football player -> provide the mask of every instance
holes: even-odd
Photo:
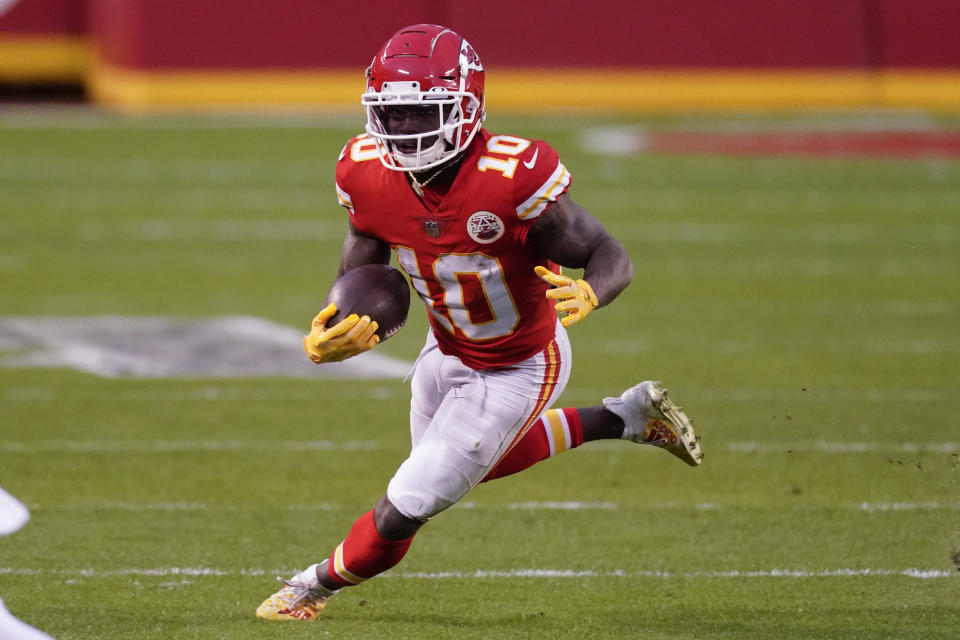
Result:
[[[8,535],[18,530],[29,521],[29,511],[20,501],[0,487],[0,536]],[[6,608],[2,599],[0,599],[0,637],[4,640],[51,640],[50,636],[21,621],[12,615]]]
[[[604,438],[621,438],[664,448],[693,467],[703,458],[688,419],[656,382],[643,382],[593,407],[548,410],[566,386],[570,371],[570,348],[565,329],[611,301],[629,284],[634,269],[623,245],[611,236],[596,218],[568,197],[571,175],[549,143],[510,135],[495,135],[480,127],[484,119],[484,69],[476,52],[462,36],[442,26],[422,24],[401,29],[386,42],[367,69],[367,88],[361,99],[367,118],[366,132],[346,143],[336,166],[338,202],[348,210],[349,230],[341,251],[338,274],[367,263],[389,263],[392,250],[427,309],[432,331],[412,370],[410,425],[412,448],[374,509],[361,516],[327,558],[289,579],[257,609],[256,616],[273,620],[312,620],[335,592],[384,572],[401,561],[418,529],[429,519],[458,501],[480,482],[512,474],[584,442]],[[326,325],[337,309],[331,304],[317,315],[303,344],[315,363],[343,360],[376,346],[376,322],[354,314],[333,326]],[[583,270],[583,277],[576,280],[562,274],[561,266]]]

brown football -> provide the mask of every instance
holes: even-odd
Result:
[[[327,327],[331,327],[351,314],[366,315],[378,323],[377,334],[382,342],[396,333],[404,326],[410,306],[410,292],[407,280],[401,271],[389,265],[383,264],[368,264],[347,271],[334,282],[327,296],[325,304],[336,303],[338,312],[327,322]]]

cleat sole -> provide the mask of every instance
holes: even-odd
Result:
[[[699,442],[699,437],[694,434],[691,423],[680,406],[674,403],[665,392],[660,397],[653,399],[653,404],[677,429],[679,436],[678,442],[665,448],[673,454],[691,466],[697,466],[701,463],[703,456]]]

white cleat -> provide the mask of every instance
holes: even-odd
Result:
[[[30,517],[29,512],[25,506],[16,498],[0,487],[0,536],[8,535],[18,530],[27,523]]]
[[[285,586],[265,600],[256,610],[256,616],[263,619],[277,621],[296,620],[307,621],[315,619],[325,607],[328,600],[335,592],[327,589],[318,583],[315,574],[317,565],[313,565],[307,570],[288,580],[277,578]]]
[[[0,601],[0,637],[4,640],[52,640],[52,637],[42,632],[14,617],[6,608],[1,598]]]
[[[680,407],[671,400],[659,382],[647,381],[638,384],[627,390],[618,398],[604,398],[603,407],[622,418],[625,427],[622,438],[635,442],[660,447],[692,466],[698,466],[704,457],[689,419]]]

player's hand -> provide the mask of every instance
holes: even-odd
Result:
[[[336,313],[336,304],[330,303],[313,320],[310,334],[304,337],[304,348],[309,358],[315,363],[338,362],[357,355],[374,347],[380,340],[375,333],[379,325],[367,316],[358,317],[356,313],[350,315],[332,327],[326,328],[327,321]]]
[[[574,280],[566,276],[557,274],[542,266],[536,266],[535,273],[540,277],[555,288],[546,290],[545,296],[549,299],[559,300],[555,307],[558,313],[567,314],[561,317],[561,322],[564,327],[568,327],[580,321],[598,305],[598,300],[591,286],[583,279]]]

